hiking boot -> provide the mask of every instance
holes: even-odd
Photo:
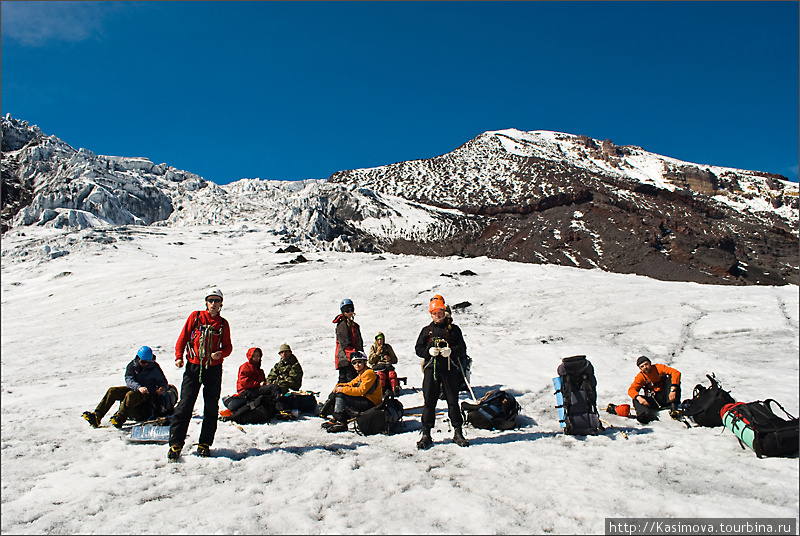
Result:
[[[454,431],[453,442],[461,447],[469,447],[469,442],[463,435],[461,427],[456,427]]]
[[[431,435],[430,428],[423,428],[422,433],[422,437],[417,443],[417,450],[426,450],[430,448],[433,444]]]
[[[85,411],[87,412],[83,412],[82,417],[89,422],[89,423],[93,428],[97,428],[100,426],[100,422],[96,414],[93,412]]]
[[[209,445],[204,443],[199,443],[197,449],[196,454],[201,457],[211,457],[211,453]]]
[[[348,431],[348,427],[347,423],[339,422],[333,422],[327,429],[327,433],[338,433]]]
[[[171,461],[176,461],[180,456],[182,448],[182,446],[176,445],[171,445],[169,450],[168,453],[168,460]]]
[[[127,420],[125,416],[118,412],[110,418],[110,421],[113,426],[119,429],[122,427],[122,426],[126,421]]]
[[[326,430],[328,429],[335,424],[335,421],[327,421],[322,423],[321,428]]]

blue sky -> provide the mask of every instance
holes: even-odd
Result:
[[[326,178],[338,170],[378,166],[445,154],[483,132],[497,129],[551,130],[611,140],[691,162],[767,171],[798,180],[799,112],[798,2],[2,2],[2,112],[27,121],[73,145],[106,155],[141,156],[189,171],[221,184],[244,178],[279,179]]]

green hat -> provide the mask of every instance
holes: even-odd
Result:
[[[385,339],[385,337],[383,333],[382,332],[378,332],[376,336],[375,335],[375,340],[382,339],[386,340]]]
[[[291,349],[289,345],[285,343],[280,346],[279,353],[281,353],[285,351],[287,351],[291,352]]]

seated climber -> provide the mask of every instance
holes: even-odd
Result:
[[[280,346],[279,351],[280,359],[272,368],[266,379],[267,383],[277,385],[281,393],[285,394],[291,390],[295,391],[299,391],[302,384],[303,370],[297,358],[293,353],[289,345],[285,343]]]
[[[373,370],[367,367],[367,357],[363,352],[355,351],[350,355],[350,360],[357,373],[357,377],[347,383],[338,383],[328,399],[333,401],[333,420],[321,425],[329,432],[342,432],[348,429],[348,417],[352,414],[356,414],[367,410],[381,403],[382,399],[382,390],[379,379]]]
[[[396,397],[400,395],[400,386],[397,374],[393,365],[399,361],[391,345],[385,342],[385,335],[380,331],[375,337],[375,341],[371,347],[369,353],[369,365],[373,369],[380,379],[383,392],[390,392]]]
[[[143,421],[172,414],[177,400],[177,388],[169,384],[150,347],[142,346],[132,361],[127,365],[125,373],[125,386],[110,387],[93,412],[87,411],[82,414],[92,427],[98,428],[102,419],[115,402],[120,402],[119,410],[109,419],[112,425],[119,429],[129,419]]]
[[[671,415],[675,412],[680,399],[681,390],[680,386],[681,372],[664,364],[652,364],[650,359],[646,356],[640,356],[636,363],[640,370],[628,390],[628,394],[632,398],[637,420],[641,423],[645,424],[658,419],[658,411],[669,406]],[[645,390],[641,395],[640,390]]]

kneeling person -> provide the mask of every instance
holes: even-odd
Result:
[[[350,360],[357,373],[357,377],[350,382],[337,384],[332,393],[334,400],[333,415],[334,421],[322,425],[330,432],[339,432],[347,430],[347,409],[359,413],[365,411],[381,403],[383,394],[380,380],[373,370],[367,367],[367,356],[362,352],[356,351],[351,354]]]

